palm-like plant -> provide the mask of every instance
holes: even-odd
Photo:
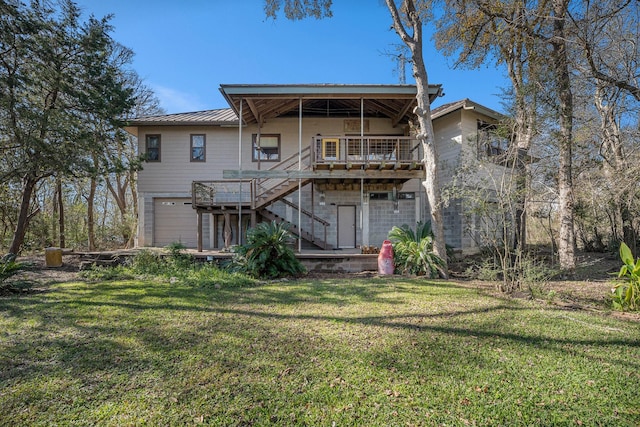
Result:
[[[387,236],[392,243],[394,251],[394,262],[397,270],[404,274],[426,275],[432,278],[438,276],[439,272],[444,266],[443,260],[433,253],[433,234],[430,222],[417,222],[415,233],[406,223],[400,227],[394,226]]]
[[[247,243],[236,248],[237,259],[235,263],[238,268],[255,277],[264,278],[274,278],[292,275],[298,275],[304,272],[304,268],[295,255],[293,251],[287,244],[291,236],[286,225],[273,222],[262,222],[247,232]]]

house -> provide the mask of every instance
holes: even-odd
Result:
[[[429,212],[420,179],[424,178],[422,145],[413,136],[412,123],[417,91],[414,85],[357,85],[310,84],[306,85],[221,85],[220,90],[231,108],[138,118],[130,122],[127,131],[138,137],[139,149],[148,158],[138,177],[139,212],[137,246],[160,246],[178,241],[189,247],[201,249],[219,249],[242,241],[247,229],[261,221],[288,222],[292,233],[299,237],[299,249],[351,249],[367,246],[380,246],[393,226],[428,220]],[[468,100],[433,109],[434,128],[443,166],[441,180],[450,179],[464,151],[475,147],[479,129],[498,120],[501,115]],[[447,243],[458,249],[470,249],[474,243],[466,237],[459,200],[444,211]],[[441,85],[431,85],[428,90],[431,102],[441,95]]]

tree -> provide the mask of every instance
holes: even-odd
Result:
[[[621,222],[622,236],[617,236],[614,228],[613,239],[622,239],[635,256],[637,252],[636,242],[637,237],[634,225],[636,216],[633,212],[633,203],[636,198],[637,170],[629,141],[635,137],[623,128],[637,122],[637,110],[640,99],[640,87],[637,82],[640,71],[640,47],[637,42],[640,23],[640,7],[638,2],[627,0],[611,0],[596,2],[584,0],[581,7],[571,11],[572,40],[579,47],[573,57],[576,73],[583,83],[584,99],[590,99],[600,123],[600,129],[594,129],[594,135],[600,136],[596,142],[598,157],[602,159],[602,169],[614,217]],[[589,115],[590,109],[584,108]]]
[[[455,13],[449,13],[445,19],[448,24],[449,33],[444,36],[463,53],[462,60],[473,59],[476,65],[485,61],[473,48],[479,48],[480,52],[493,52],[499,62],[506,63],[513,86],[515,99],[516,144],[527,150],[535,131],[537,101],[540,96],[546,96],[548,108],[553,110],[558,123],[557,134],[559,161],[557,177],[560,225],[558,252],[561,268],[568,271],[575,269],[575,238],[573,219],[572,150],[573,144],[573,105],[569,56],[567,40],[569,36],[566,26],[568,21],[569,0],[536,1],[512,0],[493,1],[483,0],[445,0],[446,4],[453,6]],[[453,28],[459,28],[462,34],[461,41],[454,40]],[[534,96],[533,110],[528,102]],[[526,117],[535,117],[532,122]],[[548,57],[549,61],[541,60]]]
[[[109,54],[114,43],[110,36],[109,17],[99,20],[92,17],[86,22],[80,22],[78,7],[70,0],[61,1],[58,11],[44,3],[34,2],[28,7],[14,0],[1,3],[0,28],[0,115],[0,147],[4,159],[0,171],[1,181],[20,186],[21,199],[9,252],[19,253],[29,222],[39,211],[32,209],[32,201],[37,184],[49,176],[70,177],[84,175],[92,167],[85,154],[96,148],[86,119],[90,116],[99,116],[108,120],[115,120],[129,108],[132,100],[130,91],[114,78],[118,73],[118,66]]]
[[[438,30],[435,35],[437,47],[448,56],[458,56],[454,66],[476,68],[489,61],[495,61],[496,65],[505,67],[512,86],[505,94],[509,101],[512,120],[505,119],[498,130],[509,138],[509,146],[504,163],[511,166],[508,172],[508,186],[503,185],[507,175],[494,180],[498,185],[490,185],[498,198],[492,206],[511,207],[510,212],[492,213],[484,220],[491,221],[496,215],[513,224],[499,243],[503,272],[518,270],[517,262],[522,259],[526,241],[526,206],[529,176],[528,159],[536,131],[538,98],[536,88],[541,72],[537,39],[526,36],[521,27],[531,28],[537,31],[542,21],[541,14],[529,14],[523,2],[492,2],[490,6],[485,0],[445,0],[445,7],[449,12],[442,15],[438,21]],[[476,193],[485,194],[485,189],[476,188]],[[518,22],[518,26],[508,25],[508,22]],[[505,273],[505,283],[508,277]]]
[[[434,235],[433,248],[436,255],[444,261],[440,275],[447,277],[447,259],[443,220],[443,206],[440,185],[438,178],[438,154],[436,149],[432,123],[429,96],[429,81],[423,54],[423,16],[427,16],[428,8],[428,2],[417,2],[413,0],[403,0],[399,9],[394,0],[385,0],[393,21],[393,28],[410,51],[413,74],[416,82],[417,92],[416,98],[417,105],[414,111],[417,121],[417,137],[422,143],[424,155],[423,162],[425,170],[425,179],[423,183],[429,204]],[[332,16],[331,8],[332,0],[265,0],[265,10],[267,17],[275,18],[282,8],[287,19],[296,20],[309,16],[318,19]]]
[[[106,163],[111,165],[109,173],[105,177],[105,183],[117,205],[120,215],[122,235],[125,247],[132,247],[135,234],[135,223],[138,215],[136,185],[137,172],[142,168],[142,157],[137,152],[137,138],[125,133],[118,129],[119,133],[114,139],[114,144],[110,144],[110,149],[104,152]],[[160,106],[160,102],[152,90],[144,84],[140,78],[134,73],[129,73],[126,77],[126,86],[132,89],[135,99],[135,103],[130,113],[132,117],[141,117],[147,115],[157,115],[166,113]]]

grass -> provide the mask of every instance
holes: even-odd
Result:
[[[199,287],[154,280],[56,284],[45,293],[0,297],[0,425],[204,425],[225,426],[274,425],[355,426],[456,425],[575,425],[640,426],[640,326],[636,323],[600,314],[559,310],[529,302],[502,299],[441,281],[372,278],[353,280],[300,280],[245,287]]]

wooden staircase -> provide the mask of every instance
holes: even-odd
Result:
[[[261,178],[252,180],[253,192],[255,196],[253,208],[264,218],[279,223],[289,223],[289,231],[300,238],[309,242],[322,249],[333,249],[327,242],[327,228],[330,224],[326,221],[314,215],[310,212],[285,199],[286,196],[302,188],[311,182],[310,178],[298,180],[293,180],[285,178]],[[276,202],[282,202],[309,218],[313,224],[319,223],[324,229],[324,238],[315,237],[313,230],[309,232],[266,208]],[[310,170],[311,147],[307,146],[300,154],[296,153],[267,170]]]
[[[317,217],[312,219],[322,221],[327,224],[325,226],[324,239],[315,236],[311,233],[303,229],[301,229],[295,224],[288,221],[284,218],[266,208],[261,208],[258,212],[262,217],[279,224],[282,223],[288,224],[291,233],[321,249],[327,250],[334,249],[326,240],[326,227],[329,223]]]
[[[252,183],[255,197],[254,205],[254,209],[258,210],[269,205],[275,201],[279,200],[294,192],[299,188],[309,183],[312,179],[302,179],[300,183],[296,180],[291,180],[287,178],[261,178],[254,179]],[[300,156],[296,153],[279,163],[266,170],[310,170],[310,147],[306,147],[302,151]],[[302,161],[301,168],[299,161]]]

